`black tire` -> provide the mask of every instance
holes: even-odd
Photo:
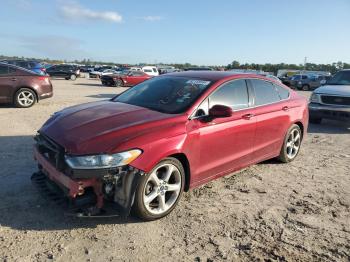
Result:
[[[301,144],[302,140],[302,134],[301,130],[299,126],[295,124],[293,124],[288,130],[284,139],[281,150],[280,149],[280,154],[278,158],[281,162],[286,163],[293,161],[297,156],[300,151]],[[292,132],[298,132],[300,137],[298,148],[298,149],[295,154],[291,156],[287,151],[288,150],[287,146],[288,147],[287,143],[289,142],[290,136]]]
[[[70,78],[69,79],[73,81],[75,81],[77,78],[78,77],[74,74],[70,75]]]
[[[36,93],[32,90],[28,88],[20,88],[16,93],[14,97],[14,103],[16,107],[21,108],[28,108],[32,106],[37,102],[37,98]]]
[[[164,159],[157,164],[152,170],[152,171],[145,175],[141,177],[141,180],[136,188],[134,204],[132,208],[133,214],[142,219],[148,221],[159,219],[169,214],[176,206],[180,199],[184,189],[185,179],[185,172],[183,167],[180,161],[175,158],[170,157]],[[146,195],[146,191],[151,173],[159,168],[167,164],[175,166],[178,170],[181,177],[181,188],[178,194],[177,198],[170,208],[164,212],[160,214],[154,214],[148,211],[144,203],[144,198]]]
[[[303,85],[302,88],[303,91],[309,91],[310,90],[310,86],[308,85]]]
[[[322,118],[314,117],[309,117],[309,122],[313,124],[320,124],[322,122]]]
[[[123,81],[120,79],[119,79],[115,81],[115,86],[118,87],[122,87],[123,85]]]

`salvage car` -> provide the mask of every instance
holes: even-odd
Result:
[[[32,176],[33,181],[47,191],[46,184],[54,185],[69,199],[73,209],[81,216],[98,215],[109,209],[117,210],[124,215],[128,215],[131,209],[136,215],[145,220],[153,220],[166,216],[175,208],[183,192],[253,164],[272,158],[276,158],[285,163],[293,161],[297,157],[308,126],[308,116],[307,99],[280,83],[262,76],[227,72],[206,72],[195,71],[167,74],[144,81],[109,100],[89,103],[67,108],[54,114],[37,132],[34,156],[38,163],[39,171]]]
[[[123,87],[124,86],[133,86],[153,77],[141,71],[121,71],[111,75],[105,75],[101,76],[101,81],[102,85],[111,86]]]
[[[9,64],[0,62],[0,103],[11,103],[18,107],[23,108],[27,108],[33,106],[37,102],[43,99],[48,98],[53,96],[53,88],[49,76],[39,74],[27,69]]]
[[[316,89],[312,94],[310,98],[309,108],[310,116],[310,123],[320,124],[323,119],[331,119],[345,121],[350,121],[350,70],[342,70],[337,73],[324,85]]]

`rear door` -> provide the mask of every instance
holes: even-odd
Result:
[[[285,134],[290,125],[289,108],[289,91],[268,81],[257,79],[250,79],[249,83],[254,95],[254,113],[256,120],[256,133],[254,141],[254,162],[259,162],[276,156],[279,154]],[[279,92],[278,87],[282,88]]]
[[[17,80],[15,76],[14,74],[13,76],[13,69],[11,69],[11,73],[9,66],[4,65],[0,65],[0,102],[3,103],[7,103],[12,101],[12,97],[13,89],[15,88],[15,84]]]

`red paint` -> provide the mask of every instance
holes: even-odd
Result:
[[[107,101],[84,104],[66,109],[45,124],[40,131],[64,147],[68,154],[81,155],[104,153],[114,153],[136,148],[140,148],[143,152],[131,165],[146,172],[150,171],[161,159],[171,155],[180,153],[186,156],[190,165],[190,186],[193,187],[258,162],[278,156],[287,130],[294,123],[301,123],[305,135],[308,124],[308,117],[307,100],[289,88],[290,99],[272,104],[233,112],[225,117],[216,118],[209,122],[205,122],[198,119],[190,119],[191,114],[205,98],[223,83],[229,80],[249,78],[258,78],[273,82],[273,80],[254,75],[225,73],[221,72],[187,72],[176,74],[209,80],[215,82],[185,113],[175,115],[162,113],[131,105]]]

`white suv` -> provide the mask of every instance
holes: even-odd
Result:
[[[142,66],[142,71],[147,74],[151,76],[158,76],[159,74],[158,69],[157,71],[157,67],[153,66],[144,66],[143,68]]]

